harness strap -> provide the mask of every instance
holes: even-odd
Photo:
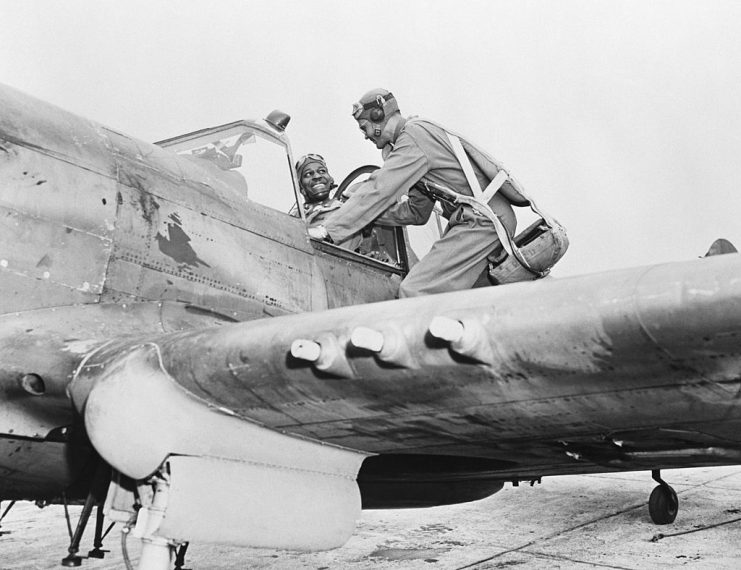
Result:
[[[500,242],[509,255],[514,257],[525,269],[538,276],[543,276],[548,273],[533,269],[515,244],[513,238],[502,224],[499,218],[488,205],[489,201],[509,178],[508,173],[501,168],[483,192],[469,160],[458,137],[443,129],[452,147],[458,161],[465,175],[473,194],[473,199],[459,193],[456,197],[456,202],[469,204],[476,210],[487,217],[493,224]]]
[[[470,160],[469,160],[459,137],[443,129],[453,149],[457,159],[460,164],[475,198],[486,205],[510,177],[504,169],[499,169],[498,173],[490,182],[486,189],[482,191],[479,183],[474,171]]]
[[[480,200],[483,194],[481,187],[476,176],[475,176],[471,162],[467,159],[462,145],[460,140],[457,136],[445,131],[445,133],[451,145],[459,163],[471,188],[474,198]]]
[[[487,187],[484,191],[481,197],[482,201],[487,204],[509,178],[508,173],[502,169],[497,174],[491,181]]]

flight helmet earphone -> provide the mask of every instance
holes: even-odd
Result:
[[[367,118],[374,126],[376,136],[380,135],[381,130],[378,126],[385,121],[388,116],[399,110],[394,95],[390,92],[383,89],[375,89],[365,94],[360,100],[353,105],[352,113],[355,119],[359,121],[363,118]]]

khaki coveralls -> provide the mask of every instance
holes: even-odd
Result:
[[[309,227],[312,227],[323,224],[324,219],[332,212],[340,208],[342,204],[337,198],[328,198],[323,201],[311,203],[308,202],[304,204],[304,209]],[[356,251],[362,242],[362,237],[359,232],[355,232],[345,239],[339,241],[335,240],[334,243],[340,247],[353,251]]]
[[[334,242],[340,241],[375,220],[386,225],[423,225],[432,213],[435,199],[411,187],[420,180],[437,183],[468,196],[473,194],[444,130],[429,121],[414,118],[405,120],[385,158],[383,166],[362,183],[342,207],[328,215],[323,224]],[[491,221],[466,205],[457,206],[442,202],[443,215],[449,220],[448,226],[440,239],[434,243],[431,250],[412,268],[400,286],[400,297],[409,297],[471,288],[488,266],[488,257],[497,254],[502,246]],[[488,203],[510,233],[514,234],[516,220],[511,205],[499,192]],[[487,186],[491,178],[483,172],[476,162],[471,162],[482,189]],[[399,203],[399,198],[406,192],[409,199]],[[487,164],[489,173],[496,172],[497,168]]]

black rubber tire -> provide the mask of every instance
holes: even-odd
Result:
[[[675,521],[678,511],[678,498],[676,493],[672,487],[668,485],[658,485],[653,490],[649,499],[649,513],[653,522],[658,525],[670,524]]]

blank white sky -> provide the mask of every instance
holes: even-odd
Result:
[[[293,115],[288,131],[296,155],[315,151],[325,156],[337,181],[358,164],[381,163],[378,151],[361,136],[350,114],[351,103],[371,87],[384,87],[394,92],[404,113],[428,116],[466,135],[495,155],[541,204],[568,228],[572,247],[553,275],[558,276],[697,257],[718,237],[727,237],[741,247],[741,197],[738,191],[741,169],[741,2],[662,1],[344,0],[114,0],[81,1],[0,0],[2,30],[1,82],[150,142],[242,118],[260,118],[276,107]]]

